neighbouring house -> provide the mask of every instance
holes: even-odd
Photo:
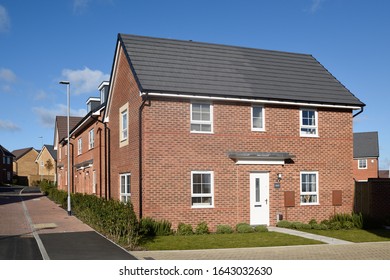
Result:
[[[13,160],[15,156],[5,148],[1,145],[0,146],[0,185],[3,184],[7,184],[12,183],[13,173]]]
[[[390,178],[390,170],[379,170],[379,178]]]
[[[307,222],[312,219],[320,221],[336,213],[349,213],[353,210],[354,178],[352,170],[353,146],[353,122],[354,110],[362,110],[365,105],[347,89],[311,55],[186,41],[119,34],[112,68],[108,98],[104,118],[109,130],[109,180],[110,198],[132,202],[138,217],[150,217],[170,220],[175,228],[180,222],[195,225],[205,220],[212,230],[219,224],[233,225],[240,223],[275,225],[279,219]]]
[[[379,176],[378,157],[379,159],[379,149],[378,132],[361,132],[353,134],[354,147],[353,150],[353,169],[354,179],[357,181],[366,181],[370,178],[378,178]]]
[[[67,190],[68,183],[67,180],[68,176],[67,175],[68,170],[67,155],[67,116],[56,116],[55,122],[54,135],[54,149],[57,154],[57,170],[56,168],[57,176],[56,174],[58,189],[63,190]],[[79,117],[69,116],[69,129],[72,129],[83,117]],[[73,151],[73,144],[69,145],[70,155],[72,155]],[[70,158],[70,165],[73,166],[73,155]],[[71,192],[74,192],[72,187]]]
[[[38,166],[35,161],[39,151],[38,151],[32,147],[27,147],[29,148],[24,148],[12,151],[15,156],[13,163],[13,167],[14,173],[17,177],[17,184],[27,186],[32,186],[37,179],[38,171]]]
[[[108,198],[109,194],[107,179],[108,165],[108,157],[109,153],[107,149],[108,135],[107,125],[102,122],[107,98],[109,83],[105,81],[99,85],[98,89],[100,93],[100,97],[92,97],[87,100],[87,107],[88,111],[87,115],[82,118],[73,119],[72,127],[70,131],[70,146],[71,164],[72,168],[70,173],[72,190],[73,192],[80,193],[94,194],[98,196]],[[67,158],[66,154],[67,148],[67,134],[65,133],[55,139],[55,143],[57,143],[57,151],[59,159],[58,182],[59,189],[67,190]],[[58,128],[63,127],[59,123]]]
[[[38,180],[42,181],[43,179],[47,180],[51,182],[56,182],[56,167],[57,155],[54,149],[54,145],[43,145],[43,146],[37,157],[35,161],[38,167]]]

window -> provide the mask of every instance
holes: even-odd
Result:
[[[319,204],[318,203],[318,172],[301,172],[300,177],[301,175],[301,190],[300,197],[301,205]]]
[[[95,148],[94,147],[94,129],[91,129],[89,132],[89,149]]]
[[[78,141],[78,155],[81,155],[82,153],[82,138],[79,138]]]
[[[213,207],[214,203],[213,202],[213,171],[191,171],[191,203],[193,208],[202,208]]]
[[[130,195],[131,197],[130,190],[130,179],[131,175],[130,173],[120,174],[120,201],[124,203],[126,203],[130,201]]]
[[[300,136],[309,137],[314,137],[318,136],[318,114],[316,110],[310,109],[301,109],[300,112]]]
[[[263,131],[265,130],[264,123],[264,108],[261,106],[252,106],[251,112],[252,126],[252,131]]]
[[[213,107],[211,104],[205,103],[191,103],[191,132],[200,133],[212,133],[213,129]]]
[[[359,159],[358,162],[358,169],[367,169],[367,159]]]

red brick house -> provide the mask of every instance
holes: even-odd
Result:
[[[12,183],[13,173],[13,160],[15,156],[5,148],[1,145],[0,146],[0,185],[5,183],[10,184],[8,183]]]
[[[57,169],[56,173],[57,183],[58,189],[67,191],[68,182],[67,175],[68,170],[67,161],[67,116],[56,116],[55,122],[54,135],[54,141],[53,145],[55,150],[57,154]],[[71,130],[77,123],[83,118],[79,117],[75,117],[71,116],[69,119],[69,126]],[[70,146],[70,155],[74,154],[73,153],[73,149],[74,145],[72,143]],[[73,165],[74,158],[72,155],[70,158],[70,165]],[[73,184],[71,184],[72,188],[71,187],[71,192],[73,192]],[[71,180],[73,181],[72,175]]]
[[[352,118],[354,110],[361,110],[365,105],[349,91],[310,55],[174,40],[119,34],[111,76],[109,96],[105,117],[110,133],[111,178],[110,183],[111,197],[125,201],[131,200],[138,216],[170,220],[175,227],[179,222],[195,224],[205,220],[211,228],[219,224],[235,225],[240,222],[273,225],[281,218],[306,222],[312,219],[322,220],[337,212],[351,212],[353,208],[353,192],[354,184],[352,168],[353,148]]]
[[[353,134],[354,140],[354,158],[353,167],[354,179],[357,181],[368,181],[369,178],[378,178],[379,176],[378,157],[379,159],[379,149],[378,132],[361,132]]]
[[[106,143],[108,143],[108,133],[107,126],[102,121],[106,103],[109,83],[107,82],[102,82],[98,89],[100,93],[100,97],[92,97],[87,100],[87,104],[88,114],[82,118],[73,117],[70,132],[70,154],[71,156],[70,163],[72,167],[70,175],[71,181],[71,189],[73,193],[81,193],[94,194],[98,196],[108,198],[109,194],[107,179],[108,165],[107,159],[109,154]],[[67,144],[66,117],[57,117],[58,129],[60,136],[53,141],[59,142],[57,149],[60,164],[58,172],[58,183],[59,189],[67,190]]]

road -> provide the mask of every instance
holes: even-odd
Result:
[[[38,188],[29,188],[0,186],[0,259],[5,260],[95,260],[125,260],[136,259],[132,255],[96,232],[91,228],[77,219],[76,217],[67,215],[66,211],[56,205],[46,197],[42,196]]]

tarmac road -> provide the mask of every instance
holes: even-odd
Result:
[[[40,193],[38,189],[29,188],[23,191],[23,188],[0,187],[0,259],[5,260],[40,260],[38,259],[53,260],[126,260],[137,259],[128,252],[107,239],[73,216],[68,216],[66,211],[61,208]]]

